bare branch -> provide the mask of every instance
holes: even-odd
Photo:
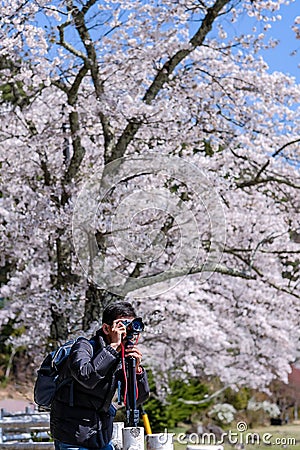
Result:
[[[74,47],[65,40],[64,31],[65,28],[69,25],[70,25],[70,21],[67,21],[58,27],[59,32],[59,36],[60,38],[58,44],[65,48],[67,50],[71,53],[87,62],[87,60],[86,55]]]
[[[98,0],[88,0],[85,5],[84,5],[82,9],[82,13],[85,15],[89,10],[96,2]]]
[[[285,144],[274,152],[272,155],[272,157],[275,157],[279,155],[284,149],[293,144],[300,142],[300,138],[289,142]]]

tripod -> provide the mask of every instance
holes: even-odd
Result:
[[[131,427],[137,427],[139,422],[139,411],[136,404],[137,394],[136,364],[136,359],[130,356],[125,357],[125,346],[132,346],[137,342],[140,332],[144,331],[144,326],[142,318],[138,317],[130,321],[123,320],[123,323],[126,327],[126,338],[123,344],[122,349],[122,364],[124,372],[126,389],[125,388],[124,401],[126,408],[126,426]]]
[[[127,384],[126,405],[126,426],[131,427],[137,427],[139,423],[139,410],[137,409],[136,402],[137,391],[136,386],[136,362],[135,358],[129,357],[125,359],[126,374],[127,376],[127,380],[128,386]]]

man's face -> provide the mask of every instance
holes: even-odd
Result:
[[[126,326],[135,318],[131,316],[122,316],[115,319],[111,325],[107,324],[103,324],[102,328],[106,336],[109,343],[111,343],[115,333],[120,333],[122,337],[122,341],[126,336]]]

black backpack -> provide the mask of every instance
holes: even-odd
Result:
[[[37,376],[34,387],[34,402],[38,405],[40,410],[50,411],[52,402],[57,391],[57,390],[68,383],[72,384],[72,378],[70,377],[61,381],[59,380],[60,370],[66,361],[73,345],[78,339],[68,341],[46,356],[37,372]],[[72,407],[73,397],[73,390],[70,389],[70,404]],[[94,351],[95,341],[91,340],[89,341]]]

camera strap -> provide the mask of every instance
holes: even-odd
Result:
[[[124,379],[124,404],[125,408],[127,404],[128,384],[128,375],[126,366],[125,353],[125,346],[123,342],[121,342],[121,356],[122,368]],[[136,400],[138,397],[138,389],[137,380],[136,383]]]

